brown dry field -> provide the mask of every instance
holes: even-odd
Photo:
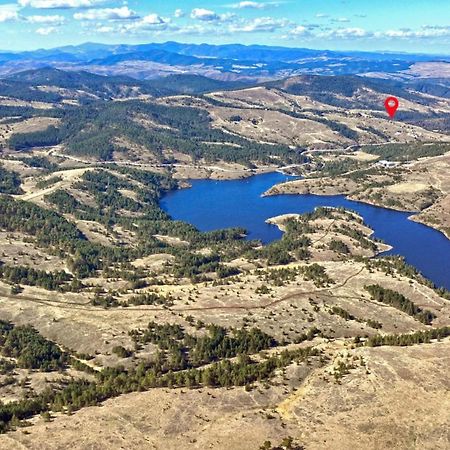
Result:
[[[48,126],[57,124],[60,120],[58,119],[47,117],[36,117],[34,118],[27,119],[20,122],[9,124],[0,124],[0,144],[5,144],[8,139],[15,133],[19,133],[39,131],[45,130]]]
[[[384,182],[384,187],[366,187],[362,184],[344,176],[326,177],[296,180],[275,186],[266,192],[266,195],[285,194],[299,194],[312,193],[318,195],[324,195],[345,194],[351,199],[386,207],[407,211],[412,211],[418,213],[411,216],[412,220],[418,221],[437,229],[450,237],[450,179],[449,175],[450,165],[450,152],[440,156],[420,159],[397,168],[382,170],[379,175],[369,176],[371,182]],[[389,200],[394,200],[396,205],[390,205]],[[382,198],[376,198],[374,194],[380,194]],[[400,181],[393,179],[400,176]]]
[[[256,450],[266,439],[276,443],[288,435],[293,436],[309,450],[337,449],[374,450],[397,449],[448,449],[450,442],[449,430],[450,424],[450,386],[447,370],[450,360],[450,340],[403,348],[390,347],[353,349],[343,341],[317,343],[331,359],[324,367],[292,364],[268,386],[257,386],[248,393],[243,388],[184,390],[155,389],[149,392],[128,394],[106,402],[100,407],[88,407],[70,416],[58,415],[49,424],[38,418],[33,421],[35,426],[0,436],[0,448],[37,450],[90,449],[179,449]],[[353,368],[337,384],[332,377],[337,361],[344,361]]]
[[[381,138],[366,129],[371,127],[380,131],[392,142],[434,141],[450,141],[447,135],[432,131],[428,131],[416,126],[392,121],[374,116],[366,110],[336,108],[316,101],[306,96],[298,96],[260,87],[241,90],[209,94],[211,98],[230,103],[235,107],[211,106],[202,101],[198,104],[208,109],[214,121],[215,126],[259,141],[280,143],[291,145],[306,146],[310,148],[343,148],[354,143],[346,138],[338,135],[325,125],[314,121],[317,111],[322,111],[323,117],[346,125],[358,132],[360,136],[358,140],[360,144],[372,144],[384,142]],[[402,109],[424,113],[432,112],[430,108],[413,103],[405,99],[401,99]],[[285,110],[290,111],[293,107],[303,109],[305,114],[311,116],[311,120],[295,118],[282,112]],[[449,103],[437,100],[436,109],[442,112],[450,112]],[[367,97],[372,97],[380,102],[384,100],[376,93],[368,91],[363,94]],[[230,121],[230,117],[237,115],[235,106],[239,107],[238,115],[243,119],[237,122]],[[183,98],[186,102],[191,100]]]

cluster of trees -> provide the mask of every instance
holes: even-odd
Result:
[[[295,259],[306,260],[311,256],[309,249],[311,243],[311,239],[306,234],[314,232],[314,228],[308,223],[311,216],[307,215],[303,215],[298,219],[292,219],[288,220],[284,223],[285,231],[281,239],[263,247],[256,252],[253,252],[254,256],[258,256],[267,259],[268,265],[287,265]]]
[[[290,282],[295,281],[296,277],[299,275],[300,271],[296,268],[282,268],[278,269],[272,269],[262,273],[264,274],[264,280],[269,283],[273,286],[282,286]]]
[[[204,255],[187,251],[178,254],[176,264],[173,270],[173,274],[178,278],[185,277],[189,278],[194,282],[199,282],[207,279],[206,274],[211,273],[215,273],[220,278],[225,278],[239,274],[239,269],[234,267],[226,266],[221,263],[221,257],[217,254]]]
[[[399,256],[386,256],[386,257],[374,259],[363,259],[364,262],[369,269],[377,269],[382,271],[388,275],[393,275],[398,274],[417,281],[422,284],[432,289],[440,296],[450,301],[450,291],[444,288],[438,288],[429,280],[424,277],[415,267],[406,263],[403,257]]]
[[[334,280],[326,274],[326,269],[322,266],[316,263],[309,265],[300,268],[300,270],[306,280],[312,280],[317,287],[322,287],[327,286],[334,283]]]
[[[214,325],[207,326],[207,334],[201,337],[187,334],[180,325],[165,324],[160,325],[152,321],[144,332],[135,331],[130,334],[137,344],[154,343],[162,349],[170,353],[169,360],[176,364],[176,370],[183,370],[188,368],[197,367],[225,358],[230,358],[242,354],[253,354],[276,345],[275,339],[255,327],[249,331],[242,329],[229,331],[225,328]]]
[[[304,361],[320,355],[320,351],[310,348],[304,348],[290,351],[285,350],[279,354],[274,354],[255,361],[248,355],[276,344],[272,338],[258,330],[234,330],[230,336],[228,330],[213,326],[208,327],[209,334],[201,337],[188,336],[178,325],[162,325],[150,324],[148,331],[131,333],[138,341],[155,342],[162,349],[152,361],[140,363],[137,367],[127,370],[122,367],[104,369],[100,372],[94,374],[95,380],[91,381],[80,379],[71,381],[60,389],[48,389],[34,397],[6,404],[0,404],[0,432],[4,432],[21,421],[40,413],[51,411],[69,411],[98,404],[106,399],[126,393],[145,390],[156,387],[185,387],[192,388],[202,386],[219,387],[244,386],[271,378],[277,369],[285,367],[295,361]],[[39,364],[33,363],[38,368],[45,360],[51,366],[43,365],[52,368],[67,362],[65,355],[58,354],[55,348],[38,353],[51,356],[39,357]],[[185,355],[186,364],[181,364],[176,352],[180,345],[187,345],[188,355]],[[113,351],[119,355],[129,356],[131,352],[126,349],[117,347]],[[217,359],[239,355],[235,362]],[[5,333],[11,333],[11,326],[1,323],[7,329]],[[209,364],[207,367],[193,367],[197,365]],[[33,339],[40,335],[33,333]],[[14,346],[22,348],[22,343]],[[24,343],[27,339],[21,338]]]
[[[173,306],[173,297],[169,294],[165,296],[159,295],[153,292],[150,293],[145,293],[132,296],[127,302],[127,305],[139,306],[140,305],[151,305],[155,306],[158,305]]]
[[[354,320],[360,323],[362,323],[366,322],[369,327],[376,329],[381,329],[383,325],[379,322],[375,320],[371,319],[363,320],[365,319],[358,318],[353,315],[346,310],[342,308],[337,306],[333,306],[330,310],[331,314],[339,315],[341,317],[345,320]]]
[[[9,80],[3,79],[0,85],[0,96],[5,97],[10,97],[16,99],[23,100],[27,102],[44,102],[49,103],[60,102],[62,98],[61,95],[55,92],[47,91],[40,89],[36,89],[36,86],[31,83],[20,80]],[[46,110],[41,112],[45,112],[46,114],[50,111]],[[37,108],[35,112],[40,112]]]
[[[21,180],[19,176],[16,172],[6,170],[1,164],[0,167],[0,193],[7,194],[19,194],[22,192],[21,187]]]
[[[364,168],[364,164],[360,162],[349,158],[344,159],[328,161],[321,161],[318,165],[318,169],[321,171],[314,176],[319,177],[323,177],[324,175],[334,177],[342,175],[348,172]]]
[[[0,227],[9,231],[18,231],[33,236],[37,244],[54,251],[61,256],[69,256],[68,263],[70,268],[78,277],[83,278],[104,267],[109,267],[116,261],[127,261],[129,250],[118,247],[108,247],[88,241],[75,225],[56,212],[47,210],[32,203],[13,199],[9,197],[0,197]]]
[[[367,238],[365,234],[361,231],[353,228],[347,225],[343,225],[339,228],[338,232],[349,237],[358,242],[361,247],[365,249],[368,249],[372,251],[377,251],[377,245],[371,240]]]
[[[431,311],[422,309],[416,305],[410,300],[403,295],[393,290],[384,288],[379,285],[364,286],[365,288],[371,295],[374,300],[387,304],[396,308],[415,318],[417,320],[427,325],[431,325],[433,320],[436,316]]]
[[[36,186],[38,189],[44,189],[53,185],[63,180],[64,179],[60,176],[56,176],[46,179],[39,179],[41,180],[37,181]]]
[[[31,326],[20,326],[16,327],[4,321],[0,321],[0,350],[3,356],[16,358],[18,367],[28,369],[37,369],[45,371],[51,371],[63,369],[67,366],[69,356],[64,352],[54,343],[45,339]]]
[[[67,248],[67,244],[71,242],[85,239],[81,232],[72,224],[56,213],[42,208],[32,203],[13,199],[9,197],[0,197],[0,227],[9,231],[19,231],[34,236],[39,243],[45,246],[57,245],[60,250]]]
[[[332,251],[343,254],[349,254],[350,250],[347,244],[340,240],[334,239],[329,243],[329,249]]]
[[[49,290],[63,290],[63,287],[72,279],[71,275],[63,271],[52,272],[48,272],[23,266],[11,266],[3,265],[0,261],[0,278],[11,284],[19,284],[33,286],[39,286]]]
[[[51,211],[34,204],[6,197],[0,198],[0,227],[9,231],[17,231],[33,236],[37,244],[65,258],[70,269],[79,278],[87,277],[99,270],[107,270],[118,265],[127,265],[131,260],[159,252],[163,249],[176,255],[177,261],[173,269],[176,276],[186,276],[199,281],[207,272],[214,272],[220,277],[225,278],[237,274],[237,269],[222,264],[221,260],[229,260],[243,254],[256,244],[243,240],[244,230],[240,228],[201,233],[189,224],[172,220],[159,208],[158,200],[163,193],[177,185],[168,175],[156,174],[137,169],[121,168],[112,165],[111,170],[87,171],[76,187],[95,199],[98,207],[89,206],[79,201],[73,194],[63,190],[57,190],[45,197],[45,201],[57,207],[58,212]],[[75,225],[64,218],[61,214],[73,214],[77,219],[95,221],[102,224],[113,234],[113,225],[118,225],[133,232],[139,242],[139,246],[106,246],[87,240]],[[179,237],[190,242],[189,248],[175,248],[152,237],[156,234],[165,234]],[[202,256],[195,253],[206,246],[217,250],[210,256]],[[125,196],[120,193],[121,189],[133,190],[137,196],[137,200]]]
[[[424,331],[418,331],[414,333],[394,335],[376,335],[368,338],[366,342],[367,346],[373,347],[386,345],[391,346],[408,346],[417,344],[428,343],[435,339],[439,340],[450,336],[450,327],[443,327],[439,328],[435,328]]]
[[[91,299],[91,303],[93,306],[97,306],[102,307],[106,309],[120,306],[121,305],[117,298],[114,296],[110,294],[104,295],[96,294],[92,300]]]
[[[134,221],[124,216],[123,211],[134,214],[139,213],[142,219],[148,222],[152,222],[156,229],[163,222],[169,223],[169,217],[159,208],[158,201],[163,193],[176,187],[177,183],[168,176],[131,168],[118,167],[113,165],[110,171],[103,170],[89,171],[84,174],[80,182],[76,183],[75,188],[85,192],[95,199],[97,206],[96,208],[81,203],[69,192],[62,190],[57,190],[45,197],[46,201],[56,206],[59,212],[74,214],[78,219],[96,221],[107,226],[119,224],[130,227]],[[121,194],[119,189],[126,189],[136,193],[136,200]],[[113,174],[112,170],[116,171],[120,176]],[[141,188],[136,186],[136,182],[140,183]]]
[[[346,320],[356,320],[356,317],[351,314],[346,310],[342,308],[337,306],[333,306],[331,309],[331,313],[339,316]]]
[[[386,145],[372,145],[363,147],[365,152],[380,156],[380,159],[394,161],[409,161],[424,157],[438,156],[450,151],[450,144],[446,143],[413,143],[403,144],[391,143]]]
[[[4,119],[9,118],[16,118],[18,117],[22,119],[27,119],[39,114],[39,110],[28,106],[20,106],[4,105],[0,105],[0,118]]]
[[[34,147],[40,147],[53,146],[59,144],[61,141],[61,133],[60,129],[52,125],[47,128],[48,129],[38,131],[23,133],[14,133],[10,138],[8,143],[11,148],[18,151],[24,150],[28,150]]]
[[[305,348],[292,351],[284,351],[277,355],[271,356],[259,362],[255,362],[248,355],[240,355],[235,363],[228,360],[216,362],[205,368],[194,368],[181,371],[171,370],[170,362],[164,361],[164,368],[161,364],[164,356],[160,355],[160,359],[148,364],[141,363],[137,368],[127,371],[122,368],[107,368],[97,375],[97,381],[89,382],[85,380],[76,380],[70,383],[63,389],[55,393],[49,407],[55,411],[80,409],[85,406],[96,405],[109,398],[130,392],[146,390],[157,387],[185,387],[192,388],[201,386],[220,387],[244,386],[257,381],[262,381],[270,378],[278,368],[284,367],[295,361],[304,361],[311,357],[319,356],[320,352],[315,349]]]
[[[125,348],[125,347],[118,345],[120,346],[114,346],[112,349],[112,353],[116,354],[118,357],[123,358],[127,358],[129,357],[134,353],[130,350]]]
[[[44,169],[47,171],[53,171],[57,169],[58,165],[52,162],[47,158],[42,156],[30,156],[32,157],[25,158],[21,158],[21,162],[22,161],[31,167],[37,168]]]

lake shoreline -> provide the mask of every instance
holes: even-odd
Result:
[[[410,220],[421,224],[431,228],[436,231],[440,232],[442,234],[450,241],[450,232],[438,227],[429,221],[421,219],[419,216],[422,211],[415,209],[407,209],[393,206],[389,206],[367,199],[356,197],[350,192],[346,191],[335,192],[334,194],[320,192],[316,190],[312,191],[300,190],[298,192],[285,190],[287,185],[295,180],[285,183],[280,183],[271,187],[267,191],[262,194],[262,197],[267,197],[281,195],[315,195],[319,196],[342,195],[348,200],[382,208],[389,210],[410,214],[408,218]]]
[[[162,197],[160,205],[173,219],[187,222],[205,232],[221,229],[238,227],[247,229],[247,240],[260,240],[264,245],[281,238],[282,232],[277,228],[265,222],[268,218],[287,213],[297,213],[302,214],[313,211],[317,206],[338,207],[354,211],[363,217],[366,224],[375,231],[375,237],[394,248],[386,253],[403,256],[408,263],[414,266],[435,284],[450,289],[450,281],[447,269],[450,252],[450,241],[441,231],[410,219],[412,211],[404,212],[369,204],[360,200],[354,201],[343,195],[316,195],[312,194],[300,195],[262,195],[285,180],[286,175],[276,172],[238,180],[229,180],[225,182],[205,179],[201,180],[191,180],[191,188],[173,191]]]

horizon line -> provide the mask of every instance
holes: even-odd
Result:
[[[124,43],[114,44],[109,44],[101,42],[88,41],[78,44],[69,44],[61,46],[42,47],[25,50],[16,50],[0,49],[0,53],[7,53],[18,54],[32,52],[55,50],[70,47],[81,47],[87,45],[99,45],[107,47],[128,46],[133,47],[147,45],[162,45],[170,43],[185,45],[200,46],[205,45],[214,47],[237,46],[241,46],[249,48],[254,47],[277,48],[291,50],[311,50],[327,52],[342,53],[355,53],[368,54],[373,53],[399,55],[418,55],[442,57],[450,57],[450,54],[428,52],[396,51],[377,49],[379,50],[333,50],[325,48],[301,47],[295,47],[278,45],[256,44],[258,43],[244,44],[238,42],[225,44],[210,44],[206,42],[198,43],[193,43],[169,40],[162,42],[143,42],[135,44],[128,44]]]

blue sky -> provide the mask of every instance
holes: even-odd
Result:
[[[83,43],[87,41],[109,43],[135,43],[162,42],[170,40],[189,42],[263,44],[341,50],[385,50],[450,54],[450,0],[253,0],[244,1],[224,0],[187,0],[181,1],[127,0],[0,0],[0,27],[2,34],[0,49],[15,51]]]

